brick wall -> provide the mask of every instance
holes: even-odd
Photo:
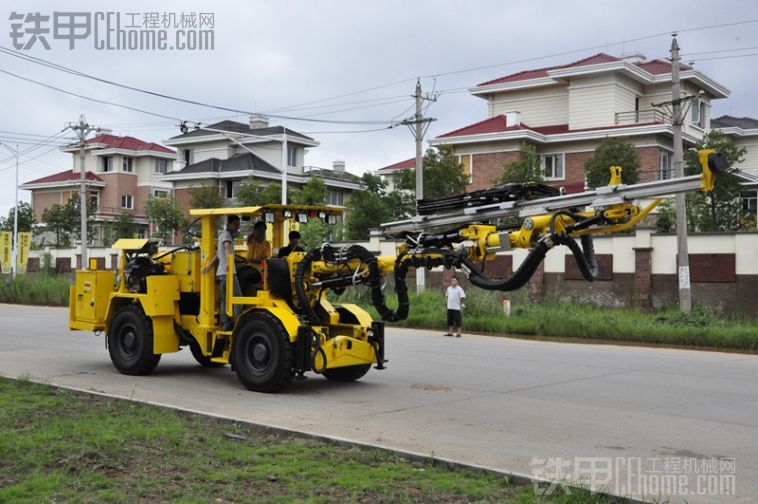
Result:
[[[637,150],[640,156],[639,182],[645,182],[657,180],[660,167],[660,149],[657,147],[638,147]]]
[[[503,174],[504,165],[512,161],[520,160],[522,156],[520,151],[512,151],[508,152],[503,152],[480,154],[473,155],[473,182],[468,186],[467,190],[474,190],[492,187]]]

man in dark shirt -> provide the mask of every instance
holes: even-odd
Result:
[[[301,234],[297,231],[290,231],[289,236],[289,245],[280,248],[278,255],[278,258],[284,258],[288,256],[291,252],[303,252],[304,250],[299,244],[301,238]]]

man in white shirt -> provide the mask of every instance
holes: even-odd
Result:
[[[448,331],[444,336],[452,337],[454,332],[456,337],[461,337],[462,320],[461,309],[465,307],[465,291],[459,286],[457,277],[453,276],[450,285],[446,290],[447,308],[447,317]]]

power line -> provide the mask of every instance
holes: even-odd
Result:
[[[118,107],[146,114],[154,116],[177,121],[181,121],[181,119],[125,105],[110,101],[104,100],[82,95],[72,92],[32,79],[4,70],[0,69],[0,72],[14,77],[18,79],[33,83],[62,93],[83,99],[99,103]]]
[[[164,94],[102,78],[39,58],[24,54],[4,46],[0,46],[0,52],[40,65],[77,76],[94,80],[99,82],[158,97],[194,105],[232,112],[252,115],[254,112],[211,104]],[[391,122],[383,120],[359,121],[329,120],[323,120],[301,117],[270,114],[264,114],[268,117],[298,121],[331,123],[336,124],[385,124]],[[132,110],[166,118],[170,117],[138,109],[132,107]],[[11,75],[40,84],[39,82],[24,78],[6,71],[2,71]],[[62,92],[66,91],[47,85],[45,86]],[[66,94],[83,97],[70,92]],[[128,107],[112,103],[107,103],[112,105]]]
[[[758,53],[748,53],[750,54],[733,55],[719,56],[721,57],[700,58],[694,60],[697,62],[716,60],[731,59],[737,58],[746,57],[758,56]]]

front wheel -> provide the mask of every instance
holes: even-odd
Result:
[[[160,361],[161,355],[153,353],[153,330],[151,321],[138,305],[128,305],[121,308],[114,316],[109,326],[108,337],[108,348],[111,359],[117,370],[123,374],[132,375],[145,375],[153,371]]]
[[[242,384],[249,390],[260,392],[276,392],[291,382],[294,376],[293,350],[288,334],[278,319],[266,312],[259,312],[246,317],[235,330],[231,358],[232,366]]]
[[[347,382],[355,381],[363,377],[369,370],[371,366],[369,363],[365,365],[358,365],[327,369],[322,372],[323,376],[332,381]]]

